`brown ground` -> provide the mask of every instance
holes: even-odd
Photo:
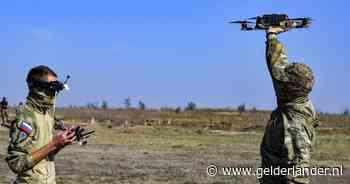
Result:
[[[186,128],[171,126],[146,126],[140,125],[127,128],[113,127],[98,125],[91,126],[97,131],[89,144],[83,147],[76,145],[67,148],[58,154],[56,161],[58,183],[66,184],[75,183],[107,183],[134,184],[220,184],[229,183],[246,184],[257,183],[255,176],[219,176],[211,177],[207,176],[206,169],[209,164],[214,164],[218,166],[245,167],[259,167],[259,145],[262,134],[260,130],[256,132],[252,129],[243,132],[219,130],[215,131],[205,128]],[[349,170],[350,162],[350,138],[347,133],[330,134],[320,135],[316,144],[316,151],[313,156],[315,163],[325,166],[338,166],[342,163],[345,167],[344,176],[322,176],[312,177],[316,184],[332,183],[337,184],[345,184],[350,183],[350,174]],[[7,129],[0,127],[0,183],[9,183],[14,177],[3,160],[6,154],[7,140]]]

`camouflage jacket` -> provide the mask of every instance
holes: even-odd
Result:
[[[34,161],[31,156],[32,152],[41,148],[53,139],[53,133],[54,121],[53,110],[49,111],[43,111],[34,104],[27,102],[18,114],[16,118],[16,122],[10,130],[10,136],[8,150],[8,154],[6,158],[6,161],[13,172],[17,174],[17,178],[15,183],[44,184],[55,184],[55,174],[54,155],[51,155],[39,162]]]
[[[287,161],[292,162],[298,166],[308,165],[310,160],[310,153],[313,142],[315,140],[314,135],[314,129],[319,123],[314,107],[308,96],[309,94],[297,89],[293,82],[294,79],[291,79],[286,70],[289,65],[285,48],[278,40],[275,35],[269,35],[266,44],[266,60],[270,75],[272,79],[277,99],[277,109],[272,113],[270,121],[265,132],[265,139],[263,145],[263,154],[268,155],[270,161],[276,163],[282,161],[278,158],[274,158],[274,154],[276,151],[274,141],[276,141],[274,137],[273,127],[279,124],[283,126],[284,131],[282,134],[284,137],[283,144],[286,149]]]
[[[0,102],[0,108],[3,109],[7,109],[8,107],[8,102],[3,100]]]

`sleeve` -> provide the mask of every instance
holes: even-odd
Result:
[[[291,163],[297,167],[309,167],[310,165],[311,152],[313,135],[310,135],[307,131],[306,127],[302,124],[304,120],[300,118],[301,119],[290,121],[289,121],[285,139],[288,140],[289,144],[287,143],[288,154],[288,158]]]
[[[7,156],[5,159],[9,166],[12,171],[16,173],[22,173],[34,167],[36,163],[33,159],[31,155],[31,151],[33,150],[32,141],[32,137],[34,133],[33,129],[32,124],[25,121],[19,120],[17,120],[16,125],[16,126],[11,127],[10,132],[10,136]]]
[[[269,71],[272,78],[274,80],[283,81],[287,83],[288,79],[286,76],[285,69],[288,64],[287,54],[285,49],[282,43],[278,41],[277,36],[274,34],[269,34],[268,36],[267,34],[266,49],[266,59]]]

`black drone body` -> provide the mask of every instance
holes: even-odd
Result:
[[[244,31],[261,30],[265,30],[269,28],[270,27],[279,27],[284,29],[303,28],[308,28],[311,23],[312,19],[308,17],[300,18],[295,18],[291,19],[285,14],[266,14],[266,15],[249,18],[251,20],[255,20],[255,22],[245,20],[239,21],[232,21],[228,23],[236,23],[241,24],[241,30]]]

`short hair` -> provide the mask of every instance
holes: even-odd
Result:
[[[42,65],[35,67],[31,69],[27,75],[27,76],[26,80],[28,84],[34,80],[45,80],[45,77],[51,75],[55,77],[57,77],[57,74],[51,69],[48,66]]]

